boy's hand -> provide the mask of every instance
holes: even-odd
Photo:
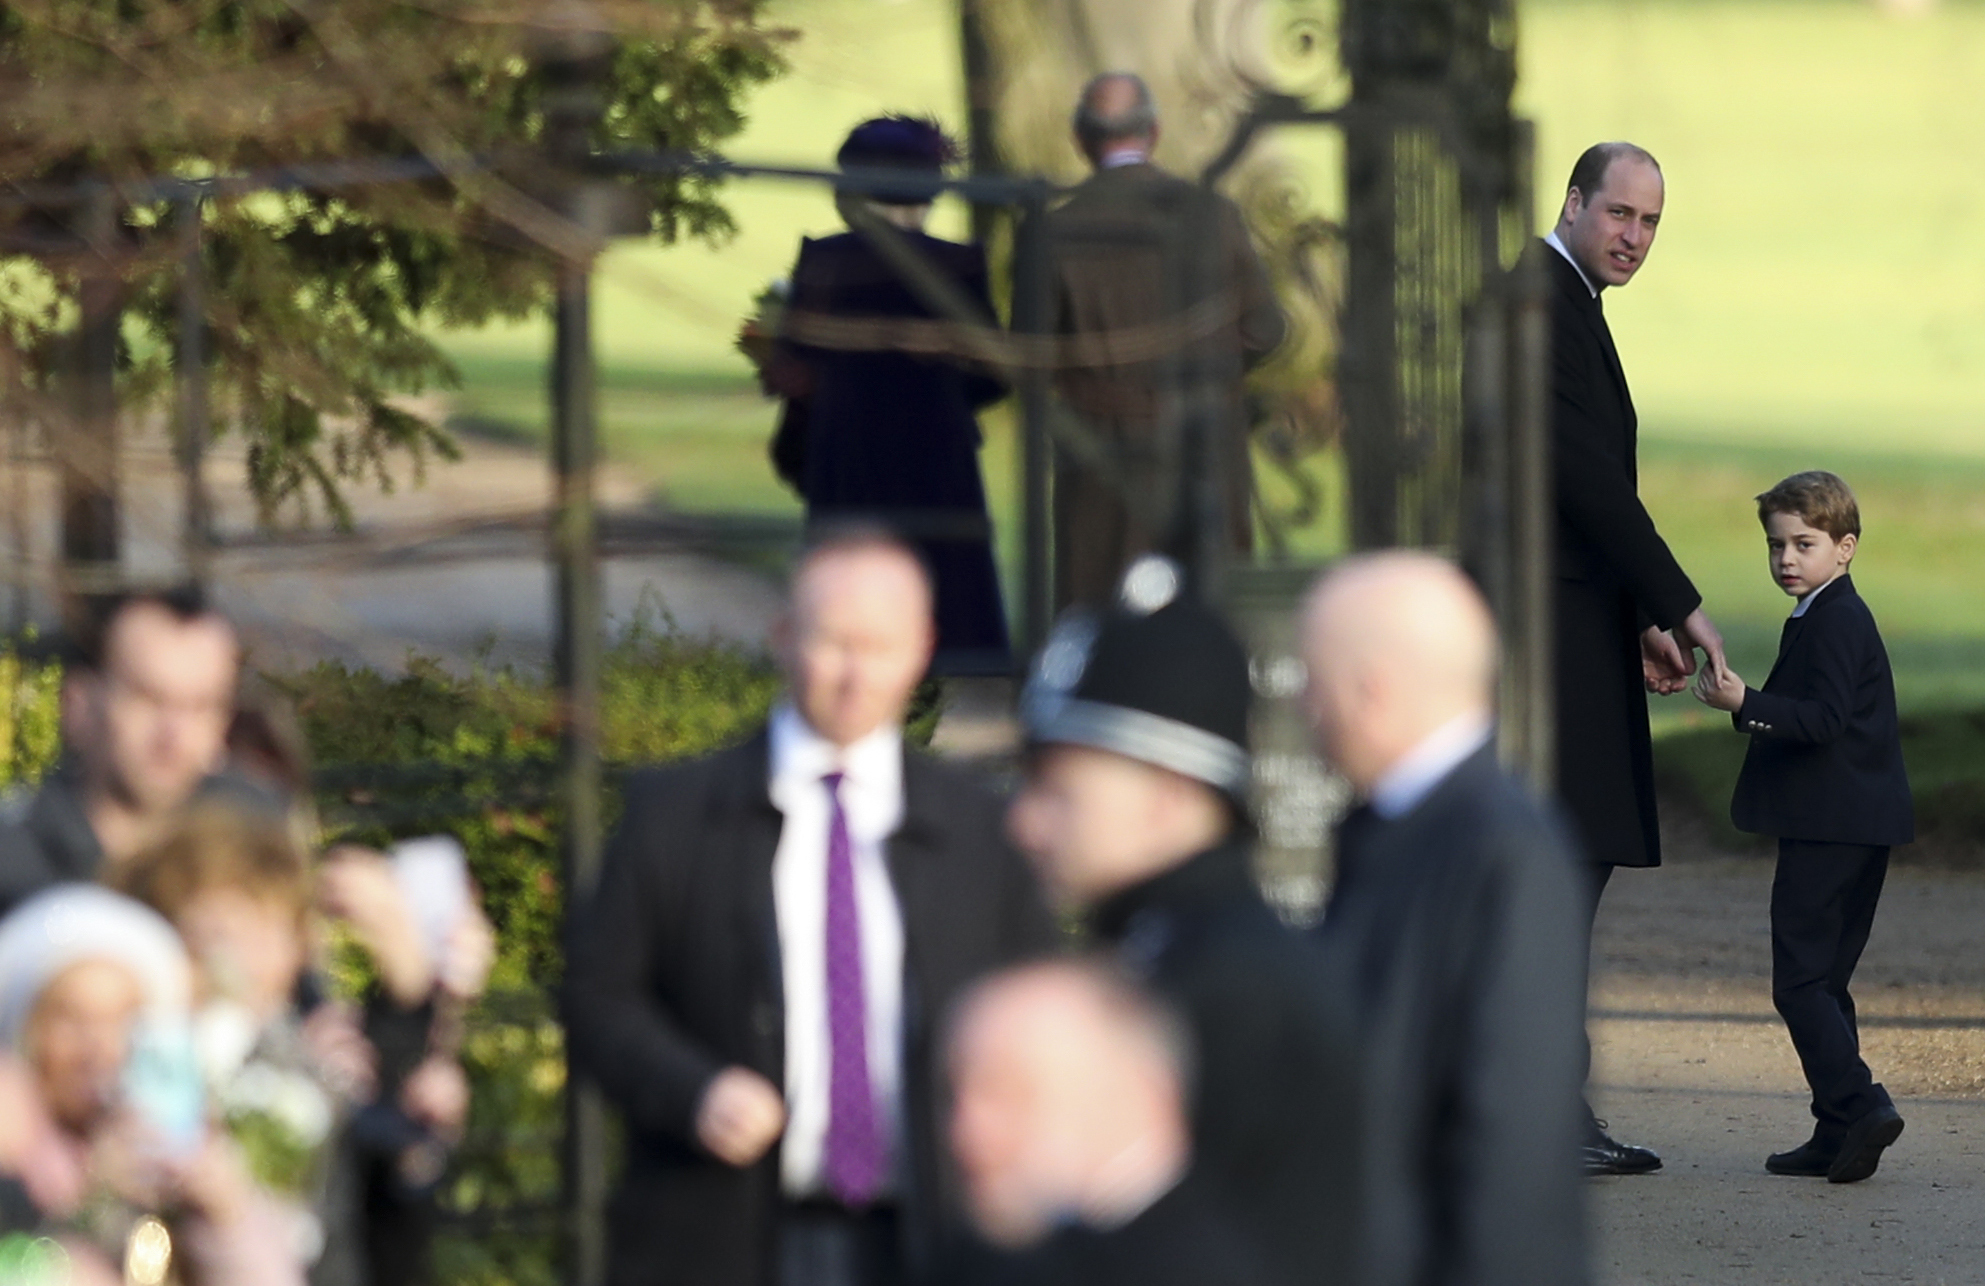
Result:
[[[1694,688],[1694,695],[1706,705],[1725,712],[1736,713],[1742,706],[1747,688],[1742,678],[1726,664],[1720,668],[1706,664],[1698,675]]]

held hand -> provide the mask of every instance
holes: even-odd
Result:
[[[1664,695],[1671,695],[1682,690],[1693,670],[1692,660],[1668,633],[1656,627],[1649,627],[1641,636],[1644,685],[1649,692]]]
[[[1731,713],[1738,711],[1742,706],[1747,688],[1742,678],[1726,666],[1720,672],[1713,666],[1705,664],[1694,686],[1694,695],[1705,704],[1715,709]]]
[[[696,1135],[705,1148],[722,1161],[741,1169],[761,1158],[786,1127],[784,1103],[777,1089],[759,1073],[737,1065],[722,1070],[706,1089],[696,1115]]]
[[[1702,608],[1692,612],[1674,632],[1677,641],[1692,659],[1692,647],[1699,647],[1704,651],[1708,667],[1717,672],[1719,686],[1723,683],[1728,667],[1724,644],[1721,634]]]
[[[418,924],[384,853],[344,844],[327,853],[318,870],[319,901],[326,914],[347,923],[374,960],[381,981],[395,1002],[409,1009],[425,1001],[435,985],[435,970],[422,941]]]

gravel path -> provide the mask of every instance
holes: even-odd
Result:
[[[1906,1117],[1907,1129],[1874,1179],[1850,1186],[1768,1176],[1763,1156],[1803,1141],[1810,1128],[1805,1087],[1791,1046],[1769,1002],[1768,859],[1715,858],[1616,874],[1599,920],[1593,993],[1596,1103],[1620,1137],[1654,1146],[1668,1163],[1656,1176],[1603,1180],[1592,1185],[1600,1282],[1613,1285],[1698,1282],[1831,1284],[1876,1281],[1973,1286],[1985,1282],[1985,937],[1985,877],[1901,867],[1893,870],[1855,989],[1867,1059]]]

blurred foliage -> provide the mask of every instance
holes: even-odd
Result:
[[[0,794],[32,786],[54,762],[59,752],[59,694],[61,674],[59,665],[30,659],[14,641],[0,639]],[[22,642],[32,644],[31,635]]]
[[[266,520],[286,501],[348,517],[342,488],[361,479],[391,487],[394,466],[453,454],[452,438],[401,398],[457,382],[455,368],[422,329],[545,315],[550,298],[547,245],[572,238],[543,183],[544,82],[534,63],[560,10],[491,0],[185,0],[172,4],[79,0],[58,4],[0,1],[0,181],[19,194],[97,174],[115,182],[162,175],[199,178],[337,161],[418,155],[442,164],[494,158],[494,172],[362,187],[313,187],[212,199],[203,213],[207,325],[218,426],[247,438],[249,483]],[[176,328],[180,243],[166,202],[121,202],[87,251],[64,231],[68,208],[26,209],[11,228],[43,249],[10,257],[0,275],[0,321],[19,394],[50,432],[67,418],[50,394],[75,322],[79,274],[108,265],[122,276],[128,309],[120,365],[124,400],[151,399],[167,387]],[[616,38],[592,142],[602,150],[708,148],[741,129],[744,94],[779,73],[784,34],[762,24],[763,0],[593,0],[583,11]],[[654,204],[649,228],[658,240],[725,239],[733,229],[708,176],[652,176],[634,182]]]

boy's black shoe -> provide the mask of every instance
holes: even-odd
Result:
[[[1830,1183],[1849,1183],[1865,1179],[1876,1173],[1882,1152],[1897,1140],[1905,1124],[1896,1109],[1890,1105],[1884,1105],[1865,1114],[1850,1126],[1837,1158],[1826,1174]]]
[[[1839,1144],[1833,1143],[1822,1144],[1818,1139],[1812,1139],[1793,1150],[1768,1156],[1765,1166],[1768,1172],[1777,1175],[1803,1177],[1827,1177],[1840,1152]]]

